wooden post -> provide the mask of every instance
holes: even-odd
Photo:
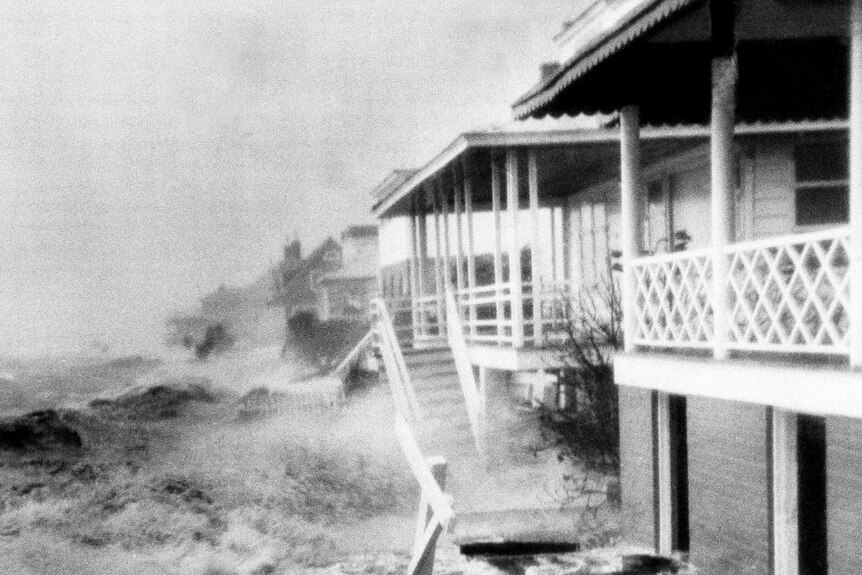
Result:
[[[500,287],[504,281],[502,262],[502,227],[501,204],[501,179],[500,168],[496,157],[492,153],[491,160],[491,186],[494,242],[493,264],[494,272],[494,282],[497,287],[496,294],[496,317],[497,322],[496,331],[498,338],[502,339],[504,332],[503,322],[504,318],[504,306]]]
[[[799,530],[798,515],[797,418],[795,413],[771,408],[771,450],[772,482],[771,489],[772,497],[773,525],[774,573],[782,575],[798,575]]]
[[[443,228],[444,280],[444,289],[448,289],[452,286],[451,275],[451,240],[449,220],[450,220],[450,208],[447,190],[444,184],[444,175],[441,175],[438,188],[440,195],[443,223]]]
[[[735,176],[733,146],[735,111],[735,96],[737,77],[736,56],[714,58],[712,62],[712,112],[710,146],[711,152],[711,197],[713,268],[713,319],[714,329],[713,354],[715,359],[725,359],[728,354],[727,346],[728,296],[727,282],[728,270],[728,259],[723,251],[732,242],[735,217],[734,210],[734,194]]]
[[[462,221],[464,200],[463,197],[463,178],[457,179],[457,169],[452,170],[454,200],[456,236],[456,301],[460,301],[465,285],[463,270],[464,257]]]
[[[471,292],[470,298],[472,302],[469,307],[470,333],[473,337],[477,332],[475,323],[477,319],[477,308],[475,303],[475,295],[473,291],[476,287],[476,271],[475,262],[476,258],[475,249],[473,199],[473,184],[466,156],[462,160],[462,174],[464,189],[466,215],[467,237],[467,282],[468,288]]]
[[[419,285],[420,277],[418,271],[418,243],[417,238],[418,200],[415,194],[411,199],[411,212],[409,218],[410,249],[409,258],[409,296],[411,308],[411,330],[418,323],[417,310],[412,305],[412,301],[416,298],[419,291]]]
[[[634,342],[637,326],[636,291],[636,281],[633,268],[633,261],[640,256],[640,224],[642,218],[640,143],[639,111],[636,106],[624,106],[620,112],[621,134],[621,242],[623,270],[621,280],[621,301],[623,320],[625,351],[631,352],[636,349]]]
[[[862,0],[852,0],[850,32],[850,71],[849,170],[849,199],[850,209],[849,218],[851,230],[850,249],[850,364],[853,369],[862,369]]]
[[[531,222],[531,236],[530,243],[531,265],[532,301],[532,313],[534,346],[539,347],[543,344],[542,301],[543,278],[541,272],[541,254],[539,221],[538,180],[536,150],[531,148],[528,152],[528,185],[529,207]]]
[[[417,288],[417,292],[413,297],[415,302],[411,305],[418,307],[418,332],[416,325],[414,328],[414,342],[417,334],[425,334],[425,317],[424,308],[415,305],[416,298],[424,298],[426,291],[426,271],[425,266],[428,259],[428,248],[427,219],[425,211],[425,206],[424,195],[420,189],[417,200],[418,214],[417,230],[418,238],[418,256],[417,271],[418,275]]]
[[[437,328],[439,337],[444,337],[445,332],[443,298],[444,300],[444,277],[441,268],[441,259],[442,255],[441,240],[441,229],[440,206],[439,199],[436,192],[436,188],[432,187],[431,192],[434,212],[435,244],[435,276],[437,319]]]
[[[423,537],[427,526],[430,522],[434,513],[432,508],[429,503],[426,492],[423,490],[420,496],[420,501],[417,519],[416,532],[414,543],[413,555],[416,556],[424,551],[418,547],[423,543]],[[439,456],[427,457],[427,464],[435,481],[439,486],[441,491],[445,490],[445,486],[447,471],[447,464],[446,460]],[[431,575],[433,571],[433,567],[435,552],[433,543],[420,563],[417,567],[415,573],[425,575]]]
[[[655,481],[656,491],[655,495],[656,503],[656,549],[659,554],[668,555],[672,553],[673,538],[672,529],[672,496],[670,450],[670,400],[668,394],[660,392],[654,392],[654,410],[655,464],[656,476]]]
[[[555,204],[550,206],[550,216],[549,231],[551,240],[549,249],[550,265],[549,275],[551,283],[557,288],[559,280],[558,252],[560,249],[560,241],[558,243],[557,220],[559,210],[557,205]]]
[[[510,232],[509,237],[509,278],[511,305],[512,339],[513,347],[519,348],[523,346],[524,338],[522,284],[519,225],[520,213],[518,152],[514,149],[508,149],[506,153],[506,177],[507,205],[508,211]]]
[[[480,401],[480,411],[481,427],[484,438],[484,445],[489,446],[489,430],[487,409],[488,399],[488,386],[487,382],[488,376],[488,368],[484,366],[478,366],[479,377],[478,378],[478,393]]]
[[[561,247],[562,279],[568,288],[568,293],[570,299],[574,296],[578,287],[575,284],[572,271],[573,270],[572,261],[572,212],[570,204],[571,197],[565,200],[561,207],[562,212],[561,217],[561,230],[562,240]]]

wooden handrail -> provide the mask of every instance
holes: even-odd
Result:
[[[332,373],[337,375],[344,371],[372,339],[375,333],[375,329],[372,327],[351,350],[333,371]]]
[[[446,295],[448,322],[448,336],[451,349],[455,360],[456,368],[467,408],[469,421],[477,450],[482,454],[486,453],[486,447],[482,401],[479,395],[472,365],[470,361],[460,317],[454,295],[451,290],[447,290]]]
[[[398,407],[405,416],[417,421],[421,420],[421,411],[410,378],[385,302],[377,297],[374,304],[377,309],[379,334],[380,332],[381,350],[389,381]]]
[[[394,425],[396,437],[412,471],[437,519],[441,525],[445,525],[454,516],[454,512],[449,501],[435,479],[424,458],[408,423],[402,416],[396,415]]]

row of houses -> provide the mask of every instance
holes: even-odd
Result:
[[[301,244],[297,239],[285,246],[283,256],[274,272],[274,280],[277,287],[276,298],[280,300],[285,309],[286,321],[298,312],[313,311],[322,321],[335,318],[358,319],[367,317],[371,299],[378,293],[378,231],[376,225],[353,225],[344,230],[338,242],[330,236],[307,255],[303,255]]]
[[[397,170],[374,191],[374,212],[381,222],[381,254],[400,254],[380,260],[381,286],[405,347],[426,348],[447,345],[444,290],[454,289],[471,363],[479,373],[480,389],[560,367],[552,347],[555,302],[619,281],[625,350],[614,356],[615,382],[619,389],[621,489],[624,540],[666,553],[683,552],[705,573],[852,574],[862,571],[857,535],[862,521],[862,194],[862,0],[602,0],[556,37],[556,61],[544,64],[539,83],[512,105],[516,120],[502,128],[461,134],[419,170]]]

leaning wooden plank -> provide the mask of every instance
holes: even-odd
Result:
[[[334,374],[339,375],[346,371],[359,354],[373,338],[375,331],[373,327],[372,327],[345,357],[333,371]]]
[[[419,447],[407,422],[403,417],[396,415],[394,425],[396,436],[414,475],[427,498],[429,504],[434,511],[435,516],[440,523],[445,524],[450,520],[453,515],[452,507],[434,477]]]
[[[460,318],[452,291],[447,289],[446,293],[447,307],[449,316],[448,331],[449,342],[455,359],[456,369],[467,409],[471,429],[476,447],[480,454],[486,454],[486,436],[481,413],[481,399],[479,395],[472,366],[470,362]]]
[[[442,532],[443,526],[438,516],[435,513],[426,527],[421,543],[421,553],[414,555],[408,567],[407,572],[408,575],[432,575],[436,544],[439,537]]]
[[[421,420],[421,412],[405,361],[392,326],[392,322],[385,303],[382,298],[377,298],[376,301],[379,317],[378,323],[380,327],[381,335],[385,335],[394,359],[398,376],[413,418],[417,421]]]

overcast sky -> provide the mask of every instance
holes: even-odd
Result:
[[[371,222],[368,191],[394,167],[421,165],[462,130],[509,120],[511,101],[535,82],[540,62],[549,54],[551,37],[583,2],[559,0],[444,1],[440,0],[167,0],[0,0],[0,230],[0,353],[66,352],[98,340],[114,342],[115,350],[151,349],[160,342],[164,317],[222,283],[239,284],[259,276],[277,257],[286,236],[299,236],[308,248],[352,223]]]

